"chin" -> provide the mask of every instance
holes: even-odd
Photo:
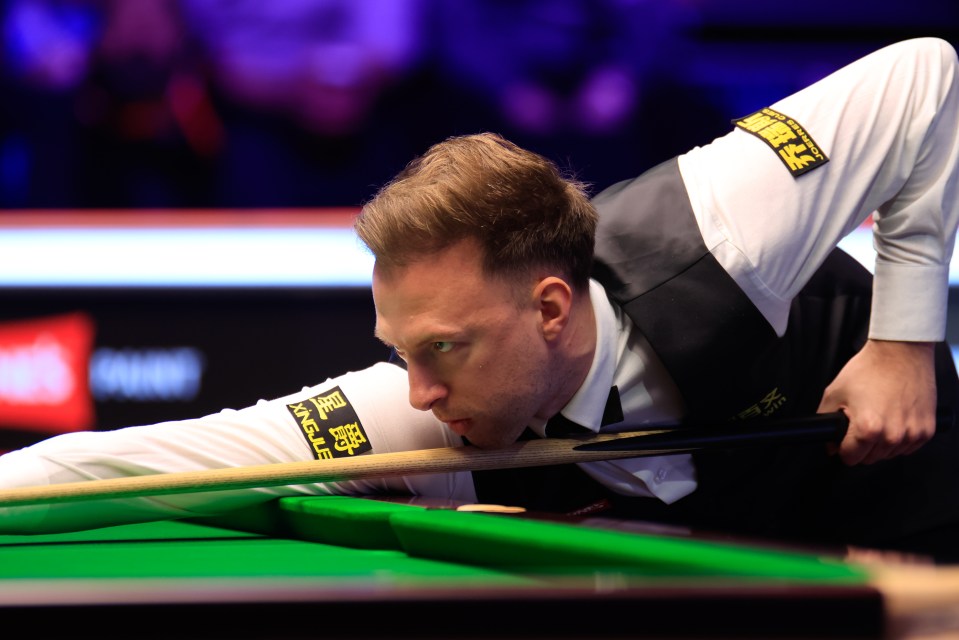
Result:
[[[486,449],[498,449],[510,446],[517,441],[522,431],[513,435],[499,433],[493,434],[489,434],[485,437],[466,436],[470,443],[479,448]]]

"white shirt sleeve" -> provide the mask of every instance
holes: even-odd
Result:
[[[947,42],[933,38],[919,38],[891,45],[843,68],[815,84],[770,106],[801,124],[830,161],[794,178],[769,146],[758,137],[739,129],[680,157],[680,169],[707,247],[750,297],[780,336],[785,331],[789,303],[839,241],[873,214],[874,244],[877,252],[870,338],[919,341],[943,340],[945,334],[948,274],[959,216],[959,87],[956,52]]]
[[[120,477],[313,460],[312,447],[287,405],[305,401],[338,386],[355,412],[374,453],[461,446],[463,441],[429,413],[413,409],[409,404],[406,371],[382,362],[362,371],[348,373],[297,393],[237,410],[229,409],[197,419],[159,423],[110,431],[63,434],[0,457],[0,488],[13,488]],[[126,499],[76,501],[0,509],[0,533],[35,533],[65,531],[152,520],[212,515],[282,496],[337,494],[407,494],[475,501],[475,495],[469,471],[449,474],[430,474],[294,486],[193,493]]]

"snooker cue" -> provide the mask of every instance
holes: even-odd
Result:
[[[790,442],[841,441],[849,422],[841,411],[796,418],[756,421],[762,428],[756,429],[744,422],[686,423],[652,426],[640,431],[519,441],[507,447],[487,450],[468,445],[327,459],[134,476],[0,490],[0,507],[100,499],[132,498],[169,494],[242,489],[409,475],[556,465],[689,452],[702,449]],[[713,432],[709,438],[700,437],[703,429]],[[784,428],[767,428],[776,425]]]
[[[447,447],[327,459],[123,477],[0,490],[0,507],[101,499],[131,498],[157,495],[292,485],[408,475],[539,466],[638,457],[636,451],[604,452],[581,452],[574,449],[575,444],[598,442],[623,437],[617,433],[597,436],[527,440],[499,449],[481,449],[474,446]]]

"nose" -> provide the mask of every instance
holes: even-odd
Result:
[[[447,393],[446,386],[422,368],[409,362],[407,367],[409,386],[409,402],[413,408],[424,411],[430,410],[435,402],[445,397]]]

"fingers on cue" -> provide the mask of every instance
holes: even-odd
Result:
[[[935,422],[919,420],[904,420],[902,425],[885,424],[877,419],[859,419],[854,421],[851,417],[849,430],[838,449],[838,453],[843,463],[848,465],[871,464],[898,456],[912,454],[922,447],[935,433]]]

